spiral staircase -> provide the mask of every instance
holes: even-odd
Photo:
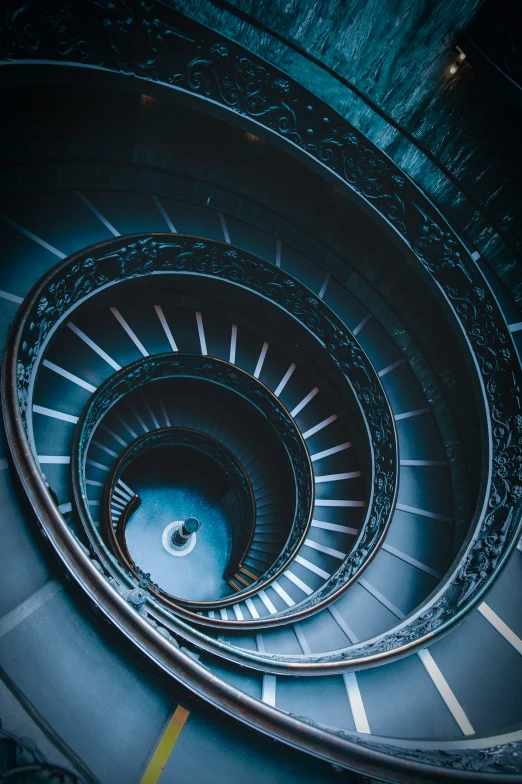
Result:
[[[3,416],[0,659],[2,679],[59,756],[54,768],[17,740],[18,758],[1,762],[6,781],[181,782],[313,782],[522,781],[522,566],[520,505],[522,500],[521,319],[517,305],[463,232],[454,230],[422,192],[343,118],[265,62],[165,5],[78,3],[75,12],[58,2],[14,4],[6,18],[1,48],[8,145],[2,155],[0,204]]]

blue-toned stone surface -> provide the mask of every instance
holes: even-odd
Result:
[[[516,162],[520,131],[520,112],[466,61],[453,77],[448,70],[456,58],[455,46],[481,4],[479,0],[450,0],[444,3],[427,0],[389,0],[332,0],[328,2],[302,3],[297,0],[276,0],[270,3],[241,0],[215,4],[208,0],[195,4],[187,0],[172,0],[171,5],[222,33],[275,64],[339,112],[383,150],[431,197],[451,222],[481,251],[516,298],[522,295],[522,286],[513,271],[522,250],[522,233],[520,224],[522,167]]]

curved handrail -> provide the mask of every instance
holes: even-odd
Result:
[[[96,291],[134,277],[152,274],[184,274],[209,275],[249,289],[279,305],[320,339],[334,361],[351,381],[358,402],[366,417],[373,457],[374,474],[368,514],[354,549],[343,565],[345,585],[351,574],[357,576],[361,563],[367,562],[369,552],[360,540],[381,541],[384,521],[389,519],[395,491],[393,477],[398,462],[393,447],[393,425],[381,385],[375,383],[375,374],[365,355],[326,306],[279,269],[221,243],[197,241],[178,235],[155,235],[151,237],[112,240],[55,267],[54,281],[45,279],[34,317],[26,320],[18,363],[19,402],[22,419],[26,422],[26,408],[32,386],[36,360],[51,332],[67,310]],[[447,294],[485,376],[491,416],[497,425],[492,432],[493,456],[483,489],[484,505],[477,510],[472,531],[453,569],[428,603],[392,630],[373,640],[324,656],[317,655],[310,660],[324,668],[360,664],[392,656],[396,651],[427,642],[439,628],[446,628],[478,600],[515,543],[521,523],[514,513],[520,502],[517,475],[509,456],[522,451],[522,416],[514,413],[505,419],[507,395],[503,392],[520,373],[498,323],[494,322],[494,305],[484,289],[470,285],[469,273],[460,261],[449,265]],[[459,296],[457,285],[463,276],[467,282],[468,297]],[[36,315],[41,317],[38,329],[29,326],[37,321]],[[279,658],[273,655],[270,659],[277,668]],[[512,375],[505,378],[509,367]]]
[[[522,388],[521,369],[514,356],[511,336],[495,300],[459,238],[428,199],[390,159],[335,111],[270,64],[196,23],[190,22],[190,31],[197,31],[197,39],[176,31],[176,15],[163,7],[151,5],[150,9],[127,9],[142,37],[142,59],[134,54],[130,59],[119,28],[114,27],[110,59],[93,32],[105,19],[101,13],[79,47],[72,30],[62,34],[70,38],[66,62],[79,61],[108,71],[130,73],[178,91],[179,96],[198,98],[201,109],[240,115],[242,123],[282,145],[325,176],[332,178],[346,193],[358,197],[409,252],[457,320],[474,361],[481,402],[485,463],[479,502],[469,535],[453,566],[452,574],[424,609],[408,617],[394,632],[372,642],[353,662],[384,656],[397,647],[421,644],[459,618],[480,599],[519,538],[521,497],[518,473],[506,454],[520,447],[519,408],[511,390]],[[29,53],[32,58],[47,57],[58,64],[64,57],[51,39],[39,40]],[[159,14],[153,27],[145,21],[154,8],[168,14],[170,27]]]
[[[419,262],[427,280],[432,280],[458,321],[472,350],[485,409],[483,413],[485,451],[493,455],[484,474],[479,507],[472,526],[473,533],[465,544],[451,578],[433,597],[426,612],[409,617],[400,627],[400,633],[374,642],[358,660],[385,655],[392,649],[430,639],[434,632],[445,628],[479,600],[517,540],[520,530],[519,512],[520,504],[518,476],[506,454],[519,446],[518,407],[511,395],[513,385],[520,388],[520,368],[508,348],[512,340],[495,300],[457,238],[435,208],[403,173],[360,133],[303,88],[285,78],[279,71],[253,56],[232,56],[230,52],[246,54],[241,48],[208,33],[207,41],[197,49],[189,39],[176,51],[167,46],[163,37],[155,38],[155,58],[125,65],[133,73],[172,84],[173,89],[200,97],[202,107],[209,109],[211,99],[215,106],[241,114],[274,139],[287,140],[290,150],[331,176],[375,212]],[[82,43],[89,54],[90,62],[117,72],[119,46],[115,41],[116,63],[107,63],[94,38]],[[167,50],[176,58],[180,70],[172,77],[173,60],[168,59],[170,74],[166,75],[163,55]],[[45,41],[51,59],[60,60],[50,41]],[[326,121],[319,125],[308,119],[320,115]],[[247,81],[241,76],[246,67],[251,75]],[[74,46],[68,50],[68,57],[75,59]],[[146,52],[148,32],[143,32]]]
[[[479,360],[480,372],[485,379],[487,402],[496,434],[490,428],[487,436],[491,452],[483,496],[485,501],[474,526],[474,535],[463,550],[463,568],[452,593],[465,595],[463,613],[481,598],[518,538],[519,492],[517,473],[510,467],[510,456],[520,448],[520,429],[516,397],[521,384],[518,364],[501,352],[510,351],[511,338],[497,306],[480,275],[439,213],[382,153],[312,95],[288,83],[287,104],[297,106],[296,135],[286,126],[269,125],[272,118],[253,115],[256,100],[228,107],[281,135],[311,158],[318,150],[306,133],[308,116],[301,111],[308,106],[328,121],[343,148],[342,132],[349,134],[343,156],[354,165],[336,167],[336,156],[320,165],[374,208],[397,232],[441,290],[447,303],[452,301],[469,314],[462,321],[471,346]],[[426,764],[396,759],[392,767],[388,753],[369,752],[356,743],[326,738],[324,731],[288,717],[241,694],[245,722],[250,714],[257,716],[258,726],[290,743],[343,763],[347,754],[369,773],[389,772],[405,781],[448,779],[448,773],[426,759]],[[152,632],[123,599],[116,601],[110,589],[95,579],[96,568],[85,560],[77,544],[65,554],[60,547],[73,541],[58,513],[34,463],[16,467],[47,532],[68,568],[99,603],[114,606],[114,617],[121,630],[127,626],[165,669],[169,669],[165,642]],[[124,61],[124,28],[118,24],[104,27],[117,37],[107,49],[113,59],[106,60],[89,36],[77,37],[78,25],[63,24],[71,15],[57,15],[61,33],[54,43],[52,34],[35,41],[34,35],[18,51],[33,57],[46,57],[56,62],[64,58],[116,71],[126,71],[161,81],[165,65],[162,59],[165,36],[153,25],[137,25],[147,46],[131,49],[135,58],[138,51],[144,55],[142,63]],[[233,714],[238,693],[215,678],[207,679],[202,667],[169,648],[169,656],[178,664],[180,674],[196,692],[204,690],[211,701]],[[12,452],[29,447],[23,431],[9,410],[9,397],[16,394],[16,359],[8,346],[3,396],[9,442]],[[222,70],[215,80],[219,84],[235,64],[230,51],[248,55],[242,61],[244,69],[251,62],[264,68],[264,86],[257,90],[257,104],[266,96],[273,78],[281,77],[281,73],[216,36],[209,37],[226,47],[220,59]],[[475,781],[478,769],[484,781],[510,780],[510,775],[487,774],[487,763],[497,752],[496,748],[477,751],[472,772],[455,770],[461,763],[461,754],[457,752],[451,761],[451,779]],[[228,106],[218,95],[218,86],[197,80],[183,90],[206,93],[223,106]],[[448,613],[433,611],[427,619],[434,633],[447,627]],[[126,3],[125,14],[134,15],[146,12],[142,3],[140,11]],[[245,82],[230,82],[241,98],[245,91]],[[13,26],[26,22],[22,15],[16,15]],[[22,394],[27,388],[22,381],[26,366],[20,368]],[[150,46],[156,47],[156,57],[147,57]],[[395,215],[386,214],[395,199]],[[90,31],[96,40],[97,26],[93,24]],[[479,309],[479,318],[473,319],[473,309]]]
[[[466,259],[456,237],[433,207],[384,155],[375,151],[372,145],[334,113],[325,110],[325,116],[334,118],[337,130],[345,129],[354,133],[346,141],[346,151],[355,165],[351,168],[330,166],[328,160],[321,162],[378,211],[401,236],[439,288],[461,323],[485,381],[481,388],[495,426],[488,434],[491,453],[483,495],[484,502],[475,521],[473,537],[466,544],[460,560],[462,567],[454,584],[446,608],[434,601],[429,613],[408,643],[407,634],[399,640],[388,639],[392,646],[397,642],[411,645],[424,640],[428,630],[434,633],[448,627],[448,613],[456,621],[479,600],[517,541],[520,493],[516,474],[510,466],[510,458],[520,447],[522,425],[516,400],[509,393],[520,389],[520,368],[509,354],[510,336],[497,305],[474,266]],[[96,567],[84,556],[52,504],[52,499],[41,478],[21,422],[15,419],[21,410],[14,403],[17,393],[18,329],[21,321],[17,319],[6,355],[2,389],[8,437],[19,475],[46,530],[65,564],[90,594],[103,606],[114,606],[114,620],[122,631],[138,641],[163,668],[176,675],[166,658],[170,656],[179,668],[178,677],[184,677],[194,692],[204,691],[210,700],[232,714],[240,694],[213,676],[208,677],[199,665],[166,645],[165,641],[104,584],[96,579]],[[323,732],[241,694],[245,722],[250,723],[249,715],[256,716],[259,727],[294,745],[302,745],[321,756],[343,763],[347,753],[368,772],[378,776],[384,769],[405,780],[448,778],[447,774],[427,759],[425,764],[396,759],[391,770],[389,755],[364,750],[355,742],[327,738]],[[21,399],[28,395],[28,366],[23,362],[19,372]],[[453,780],[476,780],[478,766],[471,772],[451,770]],[[304,136],[298,129],[297,138],[286,135],[289,140],[305,149]],[[303,90],[300,94],[316,108],[322,104]],[[484,780],[499,781],[502,776],[480,773]],[[461,598],[460,612],[451,613]],[[151,58],[149,68],[155,68],[158,62]],[[396,197],[396,209],[387,214]],[[27,455],[23,461],[19,459],[25,447]],[[452,762],[458,767],[460,754]],[[275,68],[268,72],[278,76]],[[71,548],[65,553],[61,545]]]
[[[102,539],[90,513],[85,482],[85,462],[91,440],[96,429],[110,409],[128,394],[143,386],[167,379],[180,378],[197,379],[224,387],[246,400],[264,416],[286,451],[293,473],[296,498],[293,519],[287,540],[280,554],[256,583],[241,592],[215,602],[203,602],[169,598],[148,580],[148,591],[171,609],[228,606],[253,593],[276,579],[301,547],[310,527],[314,500],[314,489],[309,455],[299,430],[282,404],[269,389],[248,373],[224,360],[206,356],[167,353],[143,358],[125,367],[108,378],[91,397],[84,410],[76,428],[71,459],[72,482],[76,507],[83,526],[98,557],[110,571],[113,561],[106,558]],[[233,457],[229,462],[229,467],[248,483],[243,471]],[[119,570],[120,579],[130,586],[135,586],[125,567]],[[194,620],[201,620],[194,611],[187,616]],[[161,440],[163,430],[155,433]],[[131,446],[124,456],[133,451]]]
[[[140,582],[144,583],[144,572],[136,565],[129,552],[125,540],[125,528],[130,514],[118,521],[118,528],[115,532],[112,522],[111,507],[115,485],[122,476],[124,472],[137,457],[150,450],[165,446],[182,446],[201,452],[210,458],[225,471],[237,498],[239,507],[239,521],[230,520],[232,528],[232,546],[228,561],[224,571],[223,578],[237,570],[246,556],[252,540],[255,528],[255,500],[252,486],[242,465],[226,447],[209,435],[190,428],[176,426],[161,428],[144,434],[131,442],[119,457],[111,471],[105,487],[104,500],[99,521],[103,536],[110,549],[114,550],[127,571],[131,571]],[[169,593],[156,586],[151,579],[149,590],[161,600],[162,597],[173,598]],[[189,606],[199,604],[176,598],[177,602]],[[218,602],[208,602],[212,606]]]
[[[32,419],[28,414],[37,369],[48,341],[73,309],[97,293],[122,282],[147,275],[190,276],[207,276],[250,291],[285,312],[326,349],[331,359],[346,379],[346,392],[353,395],[368,438],[371,455],[371,474],[367,512],[352,551],[323,587],[320,605],[314,594],[300,612],[309,614],[335,598],[352,584],[375,555],[386,533],[394,506],[397,487],[398,459],[395,423],[380,379],[360,346],[337,316],[307,289],[282,270],[249,254],[222,243],[182,235],[156,234],[130,236],[107,241],[75,255],[58,265],[38,283],[28,300],[28,312],[22,307],[14,328],[19,335],[17,364],[18,408],[28,441],[32,442]],[[197,623],[210,626],[224,624],[223,620],[197,616]],[[270,618],[270,623],[288,624],[289,618]],[[258,619],[251,624],[258,625],[269,622]],[[236,622],[248,626],[249,621]]]

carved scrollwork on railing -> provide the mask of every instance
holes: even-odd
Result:
[[[387,743],[370,743],[359,741],[361,745],[373,751],[379,752],[395,758],[400,758],[425,765],[435,765],[442,768],[455,771],[464,771],[476,774],[492,774],[513,776],[522,773],[522,742],[518,740],[492,746],[486,741],[483,748],[459,748],[457,743],[452,744],[457,748],[426,749],[419,743],[416,749],[414,745],[397,747]],[[338,731],[339,737],[355,739],[347,733]]]
[[[117,459],[108,479],[100,523],[104,532],[104,539],[113,553],[123,561],[124,568],[135,573],[139,580],[143,582],[144,573],[134,562],[127,549],[125,542],[125,526],[128,521],[128,516],[118,522],[118,531],[114,530],[111,517],[111,506],[114,489],[123,474],[133,461],[146,452],[162,447],[183,447],[200,452],[214,461],[225,472],[238,505],[235,515],[229,516],[232,533],[232,543],[230,555],[223,575],[225,580],[237,571],[248,551],[255,529],[255,502],[252,486],[246,473],[241,464],[233,454],[221,443],[207,434],[185,427],[165,427],[146,433],[132,442]],[[149,581],[160,598],[166,593]],[[177,599],[180,604],[190,606],[198,603]],[[213,606],[216,602],[208,602]]]
[[[215,102],[252,120],[289,141],[334,173],[369,204],[401,237],[434,280],[447,295],[472,305],[475,287],[481,289],[481,279],[460,242],[433,206],[389,159],[348,123],[316,98],[276,69],[208,30],[164,7],[153,3],[124,2],[119,6],[104,2],[79,2],[73,13],[68,4],[56,0],[44,6],[35,2],[25,2],[16,13],[6,11],[0,55],[4,60],[39,58],[82,62],[121,72],[147,76]],[[473,566],[461,573],[466,587],[457,590],[460,600],[451,601],[454,610],[477,597],[499,560],[494,551],[511,547],[516,537],[518,515],[503,518],[506,526],[498,528],[494,543],[486,533],[473,544]],[[495,371],[494,405],[500,420],[517,436],[511,425],[519,411],[505,411],[512,381],[507,372],[500,382]],[[509,336],[495,303],[490,298],[489,320],[499,324],[499,332],[509,343]],[[436,627],[453,614],[440,609],[430,613],[430,624]],[[26,361],[19,366],[20,397],[24,408],[23,393],[27,386],[27,365]],[[514,489],[503,508],[519,506]],[[492,461],[492,477],[496,486],[499,467],[495,456]],[[516,376],[515,385],[520,386],[518,363],[512,358],[512,373]],[[129,265],[137,264],[143,251],[137,249]],[[514,474],[509,480],[510,487],[519,486]],[[85,270],[85,286],[90,274]]]
[[[320,300],[278,268],[224,245],[180,236],[157,235],[153,237],[136,238],[125,244],[116,240],[98,247],[97,255],[71,261],[76,273],[69,269],[58,272],[34,304],[35,311],[45,316],[35,331],[33,318],[26,322],[21,356],[23,373],[19,375],[19,396],[21,409],[26,405],[30,372],[36,352],[53,320],[100,285],[114,284],[132,278],[159,272],[207,275],[239,285],[265,297],[288,312],[317,337],[349,380],[366,419],[373,455],[374,474],[368,514],[352,552],[324,588],[308,600],[307,608],[313,608],[347,584],[367,562],[383,537],[393,505],[397,462],[393,423],[382,388],[364,353],[342,324]],[[471,539],[467,544],[458,569],[447,578],[444,588],[431,603],[389,632],[374,640],[355,645],[331,655],[324,654],[308,657],[312,665],[332,666],[369,659],[421,640],[451,622],[479,597],[517,537],[520,521],[514,510],[520,505],[518,467],[514,460],[506,461],[505,449],[517,450],[521,444],[517,426],[518,398],[513,398],[512,387],[518,385],[520,370],[507,346],[509,339],[499,323],[494,320],[495,304],[491,296],[469,280],[470,274],[459,258],[449,256],[442,275],[446,294],[474,351],[486,385],[491,418],[499,425],[492,430],[491,492],[482,509],[478,509]],[[426,232],[424,242],[436,247],[445,241],[446,232],[425,222]],[[285,656],[266,656],[272,661],[285,661]],[[508,401],[513,403],[513,413],[507,415]],[[130,383],[138,383],[140,370]],[[287,619],[289,614],[281,613],[281,620]]]
[[[520,386],[520,370],[504,324],[493,319],[497,305],[484,288],[470,283],[468,272],[455,264],[447,271],[445,291],[468,337],[483,379],[489,416],[492,446],[489,493],[485,503],[475,516],[475,527],[461,554],[456,570],[448,576],[442,590],[434,599],[393,630],[368,642],[355,645],[341,652],[309,657],[310,662],[327,666],[335,663],[362,662],[427,639],[456,619],[480,597],[520,536],[522,489],[522,420]]]
[[[80,301],[110,281],[109,277],[99,270],[93,258],[83,258],[76,263],[63,270],[62,274],[50,280],[42,292],[37,293],[37,301],[31,313],[31,318],[24,323],[23,337],[17,363],[17,380],[20,414],[26,433],[30,435],[30,423],[27,416],[28,395],[34,367],[46,338],[63,313],[72,308]]]
[[[162,4],[136,2],[113,3],[80,1],[73,7],[61,0],[45,3],[21,0],[2,10],[0,57],[3,61],[30,60],[82,63],[160,81],[218,104],[284,139],[332,173],[394,229],[450,306],[478,366],[477,379],[484,389],[484,415],[488,431],[482,497],[457,566],[428,605],[388,633],[338,656],[321,659],[326,664],[350,664],[386,658],[447,628],[479,600],[520,536],[522,419],[520,401],[521,373],[502,314],[490,293],[484,291],[482,278],[458,239],[434,207],[401,171],[349,123],[271,66],[206,29],[184,19]],[[44,515],[48,501],[43,483],[37,483],[38,465],[29,450],[31,383],[46,340],[67,311],[107,281],[112,283],[150,271],[169,271],[156,265],[162,255],[175,257],[179,250],[158,241],[142,240],[108,255],[113,266],[100,265],[98,257],[79,257],[39,284],[17,316],[6,355],[3,389],[11,451],[24,486],[43,493],[36,506],[46,529],[59,524],[55,515]],[[401,768],[408,775],[429,765],[488,774],[496,765],[505,765],[507,774],[519,769],[519,746],[504,744],[457,754],[449,762],[444,751],[413,753]],[[366,415],[384,423],[379,437],[370,429],[378,456],[384,459],[385,471],[375,475],[372,500],[377,516],[391,504],[390,488],[394,483],[395,464],[386,466],[385,444],[393,438],[393,425],[365,408],[365,394],[372,400],[373,392],[360,372],[353,384]],[[331,759],[340,759],[327,734],[301,722],[297,732],[283,712],[275,720],[265,705],[256,714],[269,733],[285,732],[289,742],[316,750],[321,742]],[[215,263],[221,277],[245,285],[240,262],[224,255]],[[216,687],[217,679],[197,678],[185,667],[197,689],[200,683],[230,710],[230,696]],[[302,301],[276,277],[276,303],[299,309]],[[194,269],[204,256],[204,248],[189,251],[188,259],[179,247],[180,271]],[[304,317],[312,320],[323,304],[309,294]],[[355,342],[350,339],[344,353],[336,357],[351,372],[357,368],[349,358]],[[133,621],[120,607],[115,615],[121,627]],[[358,745],[346,736],[342,753],[356,753]],[[383,754],[407,757],[403,750],[382,745]],[[69,544],[68,535],[62,527],[56,540]],[[136,626],[143,648],[149,642],[142,630]],[[100,589],[94,592],[110,606],[108,595]],[[153,656],[160,660],[159,648],[150,643]],[[17,429],[16,416],[22,419],[26,432]],[[336,345],[329,330],[325,346]],[[84,568],[82,578],[85,582],[93,570]],[[380,758],[375,765],[385,772],[386,766]],[[267,296],[262,281],[257,293]],[[212,263],[204,274],[213,275]]]
[[[165,354],[139,360],[114,374],[93,395],[84,412],[75,435],[72,462],[73,485],[78,513],[100,560],[105,560],[104,552],[97,547],[98,538],[86,499],[84,464],[92,436],[108,411],[128,394],[146,385],[166,379],[185,378],[197,379],[219,385],[239,395],[255,407],[266,419],[287,454],[294,478],[295,494],[294,514],[288,525],[288,537],[281,552],[258,581],[264,585],[276,578],[297,551],[306,536],[310,525],[314,494],[311,466],[307,450],[298,428],[277,398],[258,380],[236,366],[215,358],[184,354]],[[189,441],[194,444],[203,440],[210,451],[221,463],[226,460],[232,478],[236,478],[245,492],[249,483],[241,467],[222,445],[212,446],[212,438],[193,431],[170,429],[153,432],[139,440],[121,458],[125,463],[134,450],[150,448],[149,440],[159,439],[160,443]],[[250,588],[218,602],[198,603],[176,599],[177,606],[227,605],[237,602],[238,598],[251,593],[255,590]]]
[[[34,294],[31,313],[38,313],[39,322],[31,314],[24,322],[19,360],[18,393],[21,414],[28,434],[32,428],[26,418],[29,394],[35,372],[36,361],[55,324],[76,305],[102,288],[154,273],[200,275],[222,280],[249,290],[278,306],[306,328],[327,351],[346,379],[363,417],[372,455],[372,473],[367,515],[360,530],[353,551],[322,588],[319,596],[304,601],[299,608],[303,613],[313,611],[320,602],[328,601],[349,585],[369,562],[384,537],[391,518],[396,491],[398,466],[396,434],[392,414],[379,378],[360,346],[330,309],[316,296],[280,269],[255,257],[220,243],[188,237],[157,234],[112,241],[72,258],[70,262],[58,266]],[[132,374],[121,378],[119,391],[115,386],[114,394],[123,394],[141,383],[155,366],[152,357],[133,369]],[[276,406],[268,413],[272,425],[284,430],[285,414]],[[100,411],[88,415],[98,417],[111,403],[107,396],[100,404]],[[283,565],[279,558],[269,571],[271,576],[279,573]],[[287,614],[281,613],[281,622],[287,622]]]
[[[92,520],[86,498],[84,463],[93,434],[105,415],[114,405],[128,394],[145,385],[167,379],[182,378],[197,379],[219,385],[239,395],[251,404],[265,417],[287,454],[294,478],[295,494],[295,504],[293,520],[289,521],[287,540],[281,552],[258,581],[264,585],[276,578],[297,551],[306,536],[310,524],[314,495],[311,466],[306,447],[297,427],[276,397],[254,377],[237,367],[217,358],[183,354],[165,354],[139,360],[114,374],[94,393],[83,414],[76,432],[72,458],[73,486],[78,512],[93,545],[97,547],[96,529]],[[238,597],[252,593],[253,589],[248,589],[217,603],[221,606],[236,603]],[[160,439],[176,439],[175,433],[157,431]],[[202,606],[208,603],[198,603],[176,600],[179,606]],[[233,477],[239,469],[242,478],[246,481],[242,470],[234,463],[229,466],[233,471]],[[99,559],[104,560],[104,551],[97,548]],[[224,459],[222,446],[219,459]],[[199,433],[192,437],[206,438]],[[135,449],[143,447],[140,440]]]
[[[69,5],[56,0],[50,6],[32,2],[22,4],[16,13],[5,11],[0,58],[42,58],[82,62],[117,71],[144,75],[210,100],[257,123],[291,143],[333,173],[364,200],[398,234],[448,300],[470,308],[476,307],[476,290],[482,288],[482,278],[459,241],[435,208],[388,158],[337,114],[275,68],[162,5],[125,2],[125,13],[104,2],[79,2],[72,17]],[[462,555],[462,567],[448,582],[442,596],[437,596],[425,609],[368,648],[368,655],[391,650],[398,644],[412,643],[456,618],[479,597],[519,535],[518,469],[512,460],[499,464],[501,447],[489,437],[492,456],[483,489],[491,482],[494,489],[505,481],[512,489],[494,515],[494,530],[491,534],[492,518],[485,513],[496,506],[492,496],[485,498],[473,524],[474,533]],[[520,409],[511,395],[512,386],[521,387],[519,364],[514,357],[493,367],[488,379],[488,409],[491,419],[503,423],[517,440],[516,420]],[[154,267],[160,247],[144,244],[129,248],[127,254],[120,253],[121,273],[140,274]],[[511,340],[492,295],[487,294],[479,309],[507,343],[491,349],[499,361]],[[18,369],[21,409],[25,407],[24,395],[28,386],[30,357],[26,354]],[[220,274],[232,280],[243,273],[234,258],[221,259],[218,264]],[[453,309],[474,351],[480,348],[457,307]],[[282,305],[300,306],[291,292],[275,288]],[[373,485],[377,492],[384,485],[383,503],[389,496],[386,477],[381,474]],[[196,250],[185,263],[197,265],[202,257]],[[93,275],[104,273],[85,270],[85,286]],[[38,332],[43,328],[36,317],[32,327]],[[25,351],[35,343],[29,334]],[[42,304],[42,319],[49,317]],[[131,46],[130,28],[136,35]],[[307,318],[315,319],[309,306]],[[185,262],[180,252],[180,270]]]
[[[51,0],[44,5],[35,0],[20,1],[18,9],[4,10],[0,48],[0,62],[34,59],[81,63],[122,73],[142,76],[205,98],[247,118],[287,140],[335,174],[366,201],[405,241],[425,267],[435,275],[458,266],[465,274],[470,257],[434,207],[392,161],[355,128],[311,93],[265,61],[160,3],[131,0],[115,4],[102,0],[78,0],[73,10],[64,0]]]

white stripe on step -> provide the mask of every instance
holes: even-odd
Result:
[[[17,295],[14,295],[8,292],[1,290],[0,291],[0,298],[2,298],[13,302],[17,304],[21,304],[23,302],[23,298]]]
[[[315,499],[315,505],[321,507],[349,507],[353,508],[358,507],[364,507],[367,503],[364,501],[342,500],[340,499]]]
[[[355,672],[343,673],[344,683],[354,721],[356,731],[359,733],[370,734],[370,729],[360,690]]]
[[[418,656],[439,693],[448,708],[463,734],[467,736],[475,734],[475,731],[465,713],[428,649],[418,651]]]
[[[207,348],[204,330],[201,312],[196,312],[196,316],[198,332],[200,343],[201,351],[202,355],[207,355]]]
[[[86,464],[87,464],[106,472],[109,471],[109,467],[103,464],[97,462],[90,459],[86,459]]]
[[[251,598],[247,598],[245,602],[248,609],[253,619],[257,619],[259,618],[259,614]]]
[[[484,602],[479,605],[478,610],[483,616],[504,638],[521,656],[522,654],[522,639],[516,635],[498,615]]]
[[[265,673],[263,674],[262,689],[262,701],[266,704],[275,707],[276,703],[276,676]]]
[[[110,232],[114,236],[121,236],[117,230],[103,215],[90,201],[81,191],[75,189],[74,193],[84,204],[102,223]]]
[[[101,450],[108,454],[112,457],[117,458],[118,454],[112,450],[96,440],[92,439],[91,443],[95,445]]]
[[[400,421],[409,418],[414,417],[425,414],[431,413],[431,408],[422,408],[420,409],[414,410],[395,415],[395,420]]]
[[[67,325],[74,333],[103,359],[108,364],[117,371],[121,369],[121,366],[110,357],[107,353],[71,322],[70,321]]]
[[[340,560],[344,560],[347,554],[336,549],[332,548],[310,539],[306,537],[304,544],[309,547],[318,551],[332,556]]]
[[[127,442],[126,442],[118,435],[112,430],[105,425],[102,425],[102,428],[118,442],[121,446],[125,447],[127,446]]]
[[[259,597],[270,614],[274,614],[278,612],[277,611],[274,605],[266,594],[264,590],[260,590],[258,594]]]
[[[131,436],[134,439],[138,438],[138,436],[135,432],[125,421],[121,416],[119,413],[115,412],[115,416]]]
[[[327,449],[315,454],[311,455],[311,461],[314,462],[337,453],[346,449],[351,448],[352,445],[351,442],[346,442],[342,444],[328,449]]]
[[[129,403],[129,407],[132,412],[133,412],[135,416],[145,433],[150,432],[150,430],[145,423],[143,419],[132,403]]]
[[[233,324],[231,330],[231,339],[229,359],[229,363],[235,364],[236,358],[237,336],[237,326]]]
[[[324,279],[319,292],[318,297],[322,299],[323,298],[327,288],[329,282],[331,277],[329,273],[327,273]]]
[[[295,605],[295,602],[283,588],[279,584],[276,580],[270,585],[289,607]]]
[[[405,617],[404,613],[398,608],[381,593],[372,585],[363,578],[360,578],[358,582],[361,586],[394,615],[401,620]]]
[[[269,345],[267,342],[264,342],[254,373],[254,377],[258,379],[260,375],[264,362]]]
[[[62,590],[62,586],[57,580],[53,580],[46,583],[21,603],[11,610],[0,619],[0,638],[2,638],[46,603]]]
[[[156,304],[154,307],[165,333],[170,346],[173,352],[177,352],[178,348],[164,314],[162,307]]]
[[[71,415],[52,409],[33,404],[33,412],[74,424],[78,423],[78,417]]]
[[[358,529],[342,525],[317,520],[313,519],[311,523],[311,527],[334,531],[347,534],[354,535],[358,534]]]
[[[118,310],[117,308],[111,307],[110,309],[113,314],[143,356],[146,357],[150,355],[136,335],[130,326]]]
[[[292,572],[288,569],[284,574],[287,578],[303,591],[306,595],[310,595],[314,592],[311,588]]]
[[[362,472],[358,471],[354,471],[352,472],[342,473],[336,474],[317,476],[315,478],[315,484],[327,482],[338,481],[360,477]]]
[[[315,426],[311,428],[302,434],[303,439],[310,437],[324,428],[331,423],[337,420],[338,417],[335,413]]]
[[[332,617],[339,627],[347,637],[353,645],[359,641],[357,637],[341,615],[335,606],[332,605],[327,608],[330,613]]]
[[[326,580],[330,577],[330,573],[327,572],[306,559],[300,555],[296,555],[294,560],[305,568],[321,577]]]
[[[436,578],[441,579],[443,575],[437,571],[419,561],[400,550],[386,543],[381,546],[381,548],[398,558],[420,570]]]
[[[372,317],[372,314],[368,313],[354,329],[353,328],[352,334],[355,336],[360,332]]]
[[[225,241],[228,244],[230,244],[230,238],[229,234],[224,215],[220,212],[218,213]]]
[[[302,399],[300,403],[295,406],[290,413],[293,418],[298,415],[304,408],[319,392],[319,388],[315,387]]]
[[[97,388],[85,381],[57,365],[45,359],[42,364],[49,369],[90,392],[95,392]]]
[[[149,402],[146,398],[142,398],[145,405],[147,409],[156,428],[156,429],[160,429],[160,425],[158,420]]]
[[[399,503],[395,504],[397,509],[403,511],[423,517],[438,520],[449,523],[453,523],[452,518],[435,513],[431,512],[407,505]]]
[[[378,374],[379,377],[383,377],[405,363],[405,359],[400,359],[379,371]]]
[[[175,228],[164,207],[160,201],[157,195],[153,194],[152,198],[158,209],[160,213],[164,219],[169,229],[173,233],[177,233]]]
[[[43,247],[54,255],[61,259],[65,259],[66,255],[39,237],[23,227],[15,221],[0,213],[0,218],[7,224],[38,244]]]
[[[301,626],[299,623],[295,623],[293,627],[299,644],[303,653],[306,655],[310,655],[312,652]]]
[[[296,368],[295,363],[292,363],[289,368],[286,372],[281,381],[277,387],[274,394],[278,398],[281,393],[286,385],[292,374]]]

